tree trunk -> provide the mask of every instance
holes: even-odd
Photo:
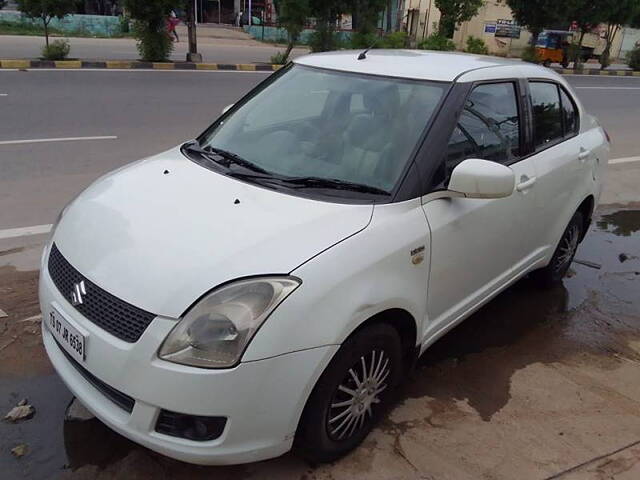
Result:
[[[283,64],[286,63],[292,50],[294,46],[294,40],[290,35],[288,44],[284,54]]]
[[[393,1],[391,0],[387,0],[386,13],[386,32],[391,32],[392,30],[392,7]]]
[[[584,37],[586,33],[585,29],[581,29],[581,31],[577,48],[573,61],[574,61],[574,69],[580,69],[582,66],[582,46]]]
[[[606,45],[604,51],[602,52],[600,61],[601,65],[601,70],[603,70],[610,65],[610,59],[612,42],[616,35],[620,25],[609,25],[607,28],[606,39],[605,37]]]
[[[48,50],[49,47],[48,31],[48,27],[49,19],[48,21],[46,17],[43,17],[42,20],[43,20],[45,37],[45,43]]]
[[[188,50],[187,61],[194,61],[193,57],[197,56],[197,40],[196,29],[195,16],[194,5],[192,1],[186,1],[186,11],[188,34]]]

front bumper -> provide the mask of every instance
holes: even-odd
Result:
[[[68,387],[93,414],[111,428],[126,437],[157,452],[186,462],[209,465],[237,464],[261,460],[281,455],[290,449],[301,412],[312,387],[339,346],[320,347],[261,360],[241,363],[233,369],[210,370],[175,364],[159,359],[156,354],[158,347],[175,324],[175,319],[156,317],[136,343],[123,342],[82,317],[57,290],[43,263],[39,291],[42,312],[45,316],[53,303],[87,333],[87,357],[82,366],[100,381],[133,398],[135,402],[131,414],[117,405],[79,373],[62,351],[43,322],[43,341],[51,362]],[[222,435],[214,440],[199,442],[162,434],[154,430],[161,409],[192,415],[227,417],[227,422]]]

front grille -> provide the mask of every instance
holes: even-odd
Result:
[[[83,302],[74,307],[87,319],[121,340],[132,343],[137,341],[156,315],[123,301],[102,289],[87,279],[67,261],[54,244],[49,255],[48,267],[49,273],[54,283],[60,292],[65,298],[69,299],[75,285],[83,280],[87,292],[83,296]]]
[[[121,408],[131,414],[135,401],[133,398],[113,388],[96,377],[83,367],[63,348],[56,342],[59,348],[74,368],[92,385],[106,397]]]

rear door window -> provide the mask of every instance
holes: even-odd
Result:
[[[530,82],[530,87],[533,116],[533,124],[534,146],[538,149],[544,148],[548,145],[552,144],[563,138],[563,127],[562,112],[558,88],[556,84],[545,82]]]

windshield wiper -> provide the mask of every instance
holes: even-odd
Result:
[[[369,185],[346,181],[338,179],[317,177],[310,176],[308,177],[297,177],[283,178],[279,179],[282,183],[295,185],[298,188],[324,188],[342,190],[347,190],[365,193],[369,193],[381,195],[391,195],[388,191]]]
[[[266,174],[270,173],[265,169],[251,162],[232,152],[226,150],[211,146],[207,146],[202,149],[206,152],[210,152],[214,154],[218,155],[226,160],[228,164],[232,163],[253,171]]]
[[[261,167],[249,161],[244,159],[236,154],[222,149],[208,146],[203,148],[199,145],[197,141],[193,141],[184,145],[183,148],[188,151],[196,154],[204,158],[230,169],[231,164],[239,165],[246,169],[259,173],[268,174],[269,172]]]
[[[200,157],[208,160],[213,162],[217,164],[222,164],[221,160],[225,160],[221,155],[213,154],[210,152],[201,148],[197,141],[192,141],[183,145],[182,149],[188,152],[194,153]]]

